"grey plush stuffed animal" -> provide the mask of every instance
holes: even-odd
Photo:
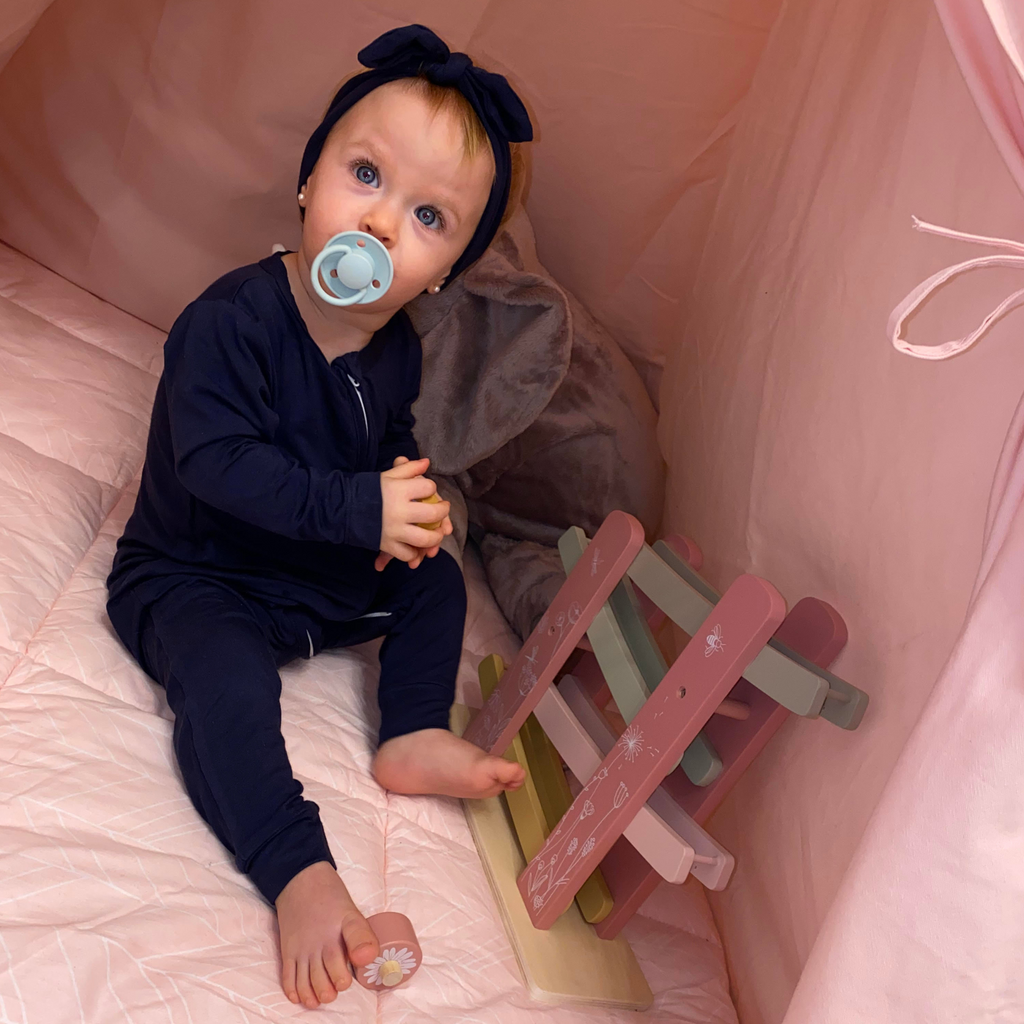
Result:
[[[658,525],[662,507],[664,468],[656,440],[656,412],[636,371],[610,335],[537,262],[530,224],[520,209],[481,259],[437,296],[422,297],[406,307],[424,344],[422,390],[415,408],[417,441],[444,498],[451,500],[455,543],[460,553],[469,532],[479,544],[489,583],[504,614],[521,637],[527,636],[565,578],[555,545],[566,528],[578,524],[591,537],[609,512],[618,508],[638,516],[650,538]]]

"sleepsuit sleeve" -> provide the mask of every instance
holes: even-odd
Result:
[[[166,389],[175,472],[181,484],[196,498],[247,523],[292,539],[353,545],[374,550],[380,546],[382,504],[379,475],[375,472],[326,471],[305,466],[272,442],[278,420],[270,402],[273,391],[273,362],[267,337],[259,324],[235,305],[221,300],[200,300],[188,307],[173,327],[165,347],[164,385]]]

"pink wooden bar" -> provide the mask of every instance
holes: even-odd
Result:
[[[703,825],[746,769],[791,713],[742,678],[728,696],[749,706],[750,714],[744,721],[726,720],[714,715],[704,726],[704,731],[723,761],[724,771],[707,787],[696,787],[679,768],[666,777],[662,786],[699,825]],[[597,935],[605,939],[612,939],[660,884],[661,878],[625,838],[619,838],[600,865],[614,902],[612,912],[596,926]],[[775,638],[819,667],[828,668],[848,641],[846,626],[836,610],[826,603],[813,598],[805,598],[796,604],[776,633]]]
[[[724,721],[717,717],[708,722],[705,731],[726,766],[719,778],[707,788],[696,787],[680,772],[674,772],[665,782],[666,787],[683,809],[698,821],[706,821],[745,770],[789,716],[789,712],[747,681],[741,679],[729,697],[750,705],[750,717],[744,722]],[[828,668],[846,644],[847,632],[844,621],[830,605],[813,597],[799,601],[775,635],[776,639],[821,668]]]
[[[611,693],[588,639],[585,635],[578,645],[579,651],[584,652],[571,670],[573,675],[600,708],[604,708],[611,699]],[[679,534],[669,534],[664,541],[697,572],[703,564],[703,555],[697,544],[691,539]],[[635,590],[636,594],[651,632],[657,631],[666,619],[665,613],[641,591]]]
[[[517,882],[534,926],[546,930],[568,907],[582,883],[606,854],[703,726],[783,620],[786,611],[784,599],[772,585],[752,575],[739,576],[709,616],[707,642],[688,644],[553,832]]]
[[[614,511],[606,519],[535,629],[527,639],[514,662],[505,672],[499,685],[466,730],[464,737],[487,751],[500,754],[506,750],[571,652],[576,648],[595,616],[626,572],[644,543],[643,529],[638,520],[624,512]]]
[[[613,939],[657,888],[662,879],[624,836],[617,839],[601,863],[600,867],[613,901],[612,909],[605,919],[595,925],[596,934],[603,939]]]

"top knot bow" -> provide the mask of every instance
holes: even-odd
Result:
[[[411,77],[421,73],[437,85],[456,86],[473,105],[485,126],[507,142],[523,142],[532,140],[533,132],[529,116],[521,101],[504,77],[475,66],[468,54],[452,51],[435,33],[425,26],[415,24],[388,31],[360,51],[357,58],[364,66]]]
[[[432,81],[442,85],[454,85],[468,68],[473,67],[472,61],[465,53],[457,52],[449,55],[443,63],[431,63],[423,65],[423,71]]]

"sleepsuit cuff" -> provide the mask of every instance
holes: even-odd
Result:
[[[236,862],[240,870],[247,874],[267,901],[273,905],[283,889],[298,873],[315,863],[325,861],[336,869],[336,863],[330,851],[316,804],[308,800],[303,802],[304,815],[276,833],[253,854],[244,861],[240,856]]]
[[[400,736],[426,729],[450,729],[450,712],[454,697],[454,686],[443,682],[426,683],[419,682],[411,685],[395,689],[379,698],[381,709],[381,727],[379,733],[379,744]]]
[[[378,472],[358,472],[350,475],[347,498],[341,506],[345,543],[374,551],[379,550],[382,532],[383,503],[380,476]]]

